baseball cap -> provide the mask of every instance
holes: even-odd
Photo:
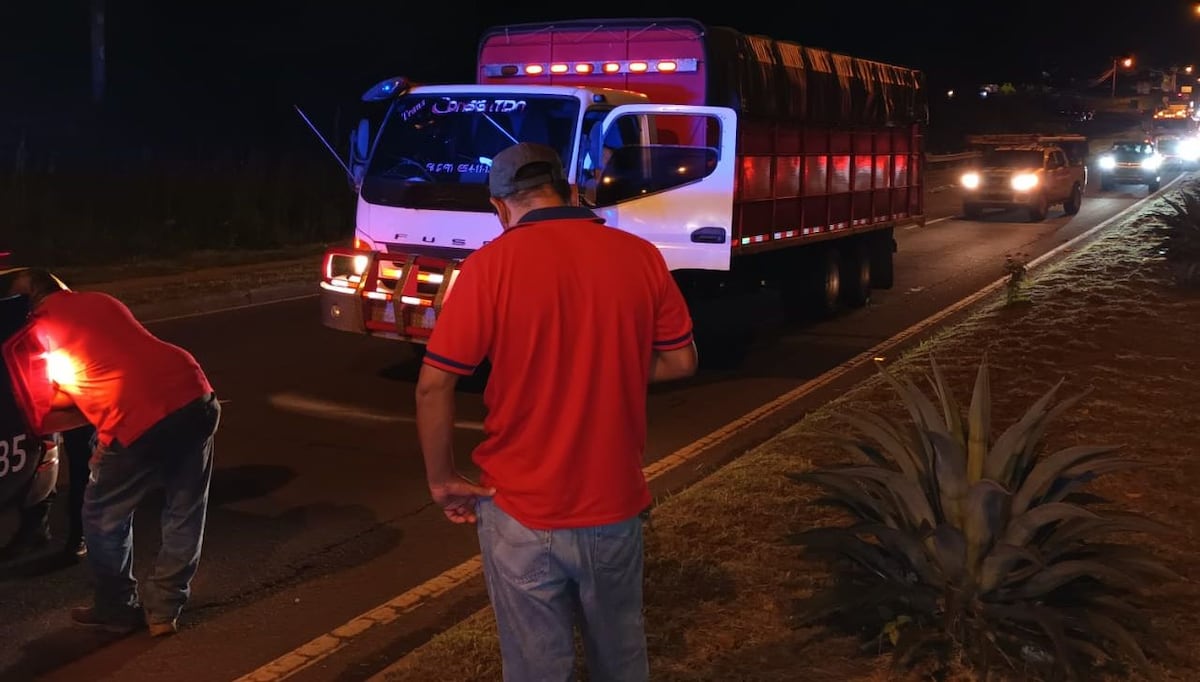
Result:
[[[492,161],[489,177],[489,190],[492,197],[505,197],[519,191],[560,181],[565,181],[565,174],[560,157],[553,148],[539,143],[522,142],[506,148],[497,154]],[[531,164],[546,164],[549,168],[544,172],[526,177],[517,178],[525,168]]]

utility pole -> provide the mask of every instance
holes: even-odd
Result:
[[[98,105],[102,104],[105,97],[106,85],[105,5],[103,0],[91,0],[90,7],[90,21],[92,81],[92,99],[94,104]]]

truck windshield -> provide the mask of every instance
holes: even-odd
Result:
[[[566,166],[574,149],[580,102],[572,97],[555,96],[479,94],[466,92],[460,95],[408,95],[397,99],[384,122],[363,182],[362,197],[372,203],[407,207],[452,210],[489,211],[487,184],[491,161],[498,152],[517,142],[539,142],[557,149]]]
[[[991,150],[985,153],[982,164],[987,167],[1012,169],[1027,168],[1040,168],[1043,164],[1043,155],[1042,151],[1020,150]]]

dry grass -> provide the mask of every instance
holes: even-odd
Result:
[[[933,352],[960,396],[967,396],[981,355],[986,350],[991,368],[996,429],[1002,429],[1060,378],[1067,378],[1062,396],[1088,388],[1093,392],[1048,433],[1049,448],[1084,443],[1117,443],[1159,468],[1113,475],[1098,482],[1093,491],[1180,529],[1178,536],[1145,539],[1166,563],[1188,581],[1157,589],[1153,623],[1158,633],[1148,652],[1166,680],[1200,680],[1200,614],[1194,582],[1200,577],[1200,546],[1194,520],[1200,518],[1200,445],[1200,358],[1200,297],[1177,289],[1155,246],[1153,219],[1144,211],[1087,248],[1031,279],[1026,306],[1003,306],[1002,295],[970,319],[948,330],[893,365],[895,373],[924,372]],[[902,408],[884,384],[871,380],[656,509],[647,537],[646,612],[653,679],[676,681],[725,680],[788,680],[860,682],[889,679],[887,657],[860,650],[857,641],[821,629],[792,627],[792,604],[826,576],[818,565],[806,563],[782,538],[791,530],[837,521],[810,503],[817,492],[786,481],[784,473],[842,461],[843,455],[819,433],[840,429],[829,415],[848,404],[900,416]],[[499,680],[500,663],[490,611],[486,609],[417,650],[382,676],[386,680]],[[1116,671],[1105,679],[1131,679]]]

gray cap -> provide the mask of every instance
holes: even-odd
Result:
[[[492,197],[505,197],[522,190],[566,180],[561,158],[553,148],[539,143],[522,142],[506,148],[497,154],[492,161],[489,177],[489,189]],[[534,163],[548,164],[549,168],[547,172],[517,179],[519,172],[527,166]]]

